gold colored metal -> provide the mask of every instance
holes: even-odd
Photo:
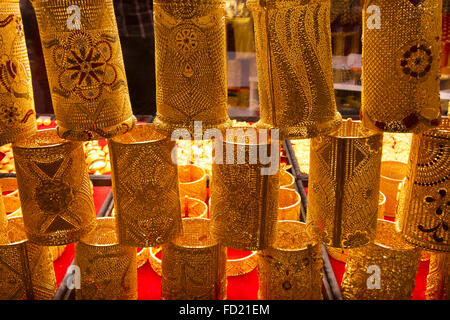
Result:
[[[235,259],[227,259],[226,266],[226,272],[227,276],[240,276],[248,273],[254,270],[257,266],[257,251],[252,251],[249,255],[241,258]]]
[[[57,287],[51,254],[49,248],[35,245],[27,239],[24,229],[22,217],[8,218],[8,227],[6,233],[7,237],[6,241],[0,243],[0,300],[23,300],[27,299],[42,300],[52,300],[56,291]]]
[[[162,249],[161,245],[157,247],[153,247],[149,248],[149,254],[150,254],[149,258],[149,262],[153,270],[160,276],[162,276],[162,266],[161,268],[162,261],[156,256]]]
[[[227,110],[227,80],[226,57],[225,16],[225,0],[154,0],[154,17],[156,60],[156,81],[157,115],[154,122],[157,127],[166,131],[172,131],[179,128],[186,128],[192,135],[194,131],[194,121],[201,121],[202,129],[216,128],[222,130],[231,125]]]
[[[9,196],[18,198],[18,188],[17,179],[12,177],[7,177],[5,178],[0,178],[0,188],[2,189],[3,193],[8,193],[4,196],[10,197]]]
[[[346,268],[341,285],[343,298],[349,300],[410,300],[415,284],[417,270],[420,262],[421,251],[403,240],[401,234],[396,232],[394,223],[386,220],[378,220],[378,224],[377,237],[374,243],[362,247],[349,250],[349,257],[346,264]]]
[[[184,218],[208,218],[208,207],[205,202],[202,201],[195,198],[190,198],[186,196],[184,198],[180,198],[181,208],[181,217]]]
[[[97,218],[97,225],[95,229],[87,235],[82,238],[75,246],[75,263],[80,267],[81,277],[81,288],[76,290],[76,300],[136,300],[138,295],[137,290],[137,259],[136,248],[128,246],[123,246],[118,244],[118,238],[115,226],[115,218],[111,217]]]
[[[309,177],[308,212],[307,218],[308,230],[313,237],[317,237],[326,245],[339,248],[353,248],[362,246],[375,239],[379,196],[379,185],[382,139],[382,134],[366,130],[362,127],[361,122],[348,119],[338,130],[328,135],[312,139],[310,169]]]
[[[295,177],[290,173],[285,170],[281,169],[279,175],[281,176],[279,177],[280,181],[280,188],[296,189],[295,188],[294,186],[295,182]]]
[[[450,300],[450,253],[432,253],[430,259],[429,272],[427,276],[427,283],[425,295],[427,300]]]
[[[164,245],[162,249],[162,268],[161,299],[166,300],[219,300],[226,299],[227,278],[226,277],[226,258],[227,260],[226,248],[214,240],[210,232],[210,220],[197,218],[187,218],[183,220],[183,235],[179,237],[174,241]]]
[[[153,124],[139,124],[131,131],[123,135],[110,139],[108,143],[111,157],[113,190],[119,240],[120,244],[138,247],[150,247],[168,242],[178,235],[181,231],[181,223],[177,167],[172,160],[172,152],[175,148],[175,144],[166,133],[155,129]]]
[[[320,244],[310,239],[306,232],[306,224],[296,221],[279,221],[277,224],[276,240],[271,248],[265,249],[258,253],[259,299],[268,300],[322,300],[322,274],[323,264],[321,254]]]
[[[26,45],[21,13],[20,11],[19,0],[2,0],[0,4],[0,98],[0,146],[20,140],[34,134],[37,130],[31,74]]]
[[[148,261],[149,257],[149,248],[143,248],[137,252],[137,268],[139,268],[141,267]]]
[[[260,250],[269,247],[275,238],[275,229],[278,212],[279,182],[278,168],[273,175],[262,175],[262,169],[270,167],[259,159],[250,163],[250,159],[254,150],[265,148],[272,155],[275,151],[278,158],[280,152],[272,150],[272,145],[279,142],[273,141],[244,141],[251,138],[249,132],[255,132],[255,128],[228,129],[226,133],[235,132],[237,140],[225,137],[222,142],[215,141],[213,151],[213,160],[219,152],[215,148],[221,148],[223,153],[223,164],[213,161],[212,168],[212,176],[210,192],[210,207],[211,231],[214,237],[223,245],[230,248],[246,251]],[[239,154],[244,155],[242,163],[238,163]]]
[[[132,112],[117,25],[112,0],[32,0],[37,18],[56,120],[58,133],[63,138],[73,140],[90,140],[113,137],[126,132],[132,129],[136,120]]]
[[[41,130],[33,136],[13,145],[21,205],[26,232],[29,240],[40,245],[53,246],[69,244],[77,241],[94,227],[96,214],[89,177],[86,166],[82,143],[64,140],[58,137],[55,129]]]
[[[441,118],[440,93],[440,77],[439,73],[441,36],[442,30],[442,0],[429,1],[405,0],[375,0],[366,2],[363,6],[363,50],[362,101],[361,118],[365,127],[378,131],[391,132],[411,132],[418,133],[439,124]]]
[[[438,128],[429,130],[413,137],[409,162],[409,170],[400,194],[396,222],[397,228],[408,242],[427,250],[433,251],[450,252],[450,133],[450,120],[446,116]]]
[[[189,164],[185,165],[178,165],[178,176],[179,182],[180,198],[184,198],[185,196],[198,199],[202,201],[206,201],[207,193],[207,177],[205,169],[197,165],[193,164]]]
[[[385,211],[384,215],[390,217],[395,217],[397,209],[398,203],[398,199],[400,191],[400,187],[402,183],[406,176],[408,169],[408,163],[403,162],[399,161],[381,161],[380,182],[380,191],[383,192],[386,198]]]
[[[6,234],[8,222],[7,219],[7,213],[4,202],[4,198],[2,195],[2,190],[0,186],[0,242],[7,242],[6,238]]]
[[[255,24],[256,46],[258,77],[259,95],[261,118],[257,125],[261,127],[274,127],[280,129],[280,139],[291,139],[308,138],[323,134],[336,128],[340,123],[342,118],[336,107],[333,82],[330,19],[330,0],[249,0],[246,5],[253,13]]]
[[[378,212],[378,218],[380,219],[384,219],[385,215],[386,197],[380,190],[379,194],[379,198],[378,209],[377,214]]]
[[[296,190],[281,187],[279,193],[279,197],[278,204],[279,202],[278,213],[278,220],[291,220],[298,221],[300,218],[300,209],[301,199],[299,195]]]

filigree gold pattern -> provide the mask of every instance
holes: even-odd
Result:
[[[330,0],[322,0],[299,1],[295,0],[269,0],[265,1],[249,0],[247,5],[253,12],[255,23],[256,46],[261,112],[261,119],[258,125],[262,127],[275,127],[280,129],[280,139],[306,138],[316,136],[336,128],[342,119],[337,111],[333,86],[331,50],[330,13]]]
[[[311,241],[306,232],[306,224],[295,221],[278,221],[277,226],[276,239],[272,247],[263,250],[258,252],[259,298],[266,300],[318,300],[322,299],[322,271],[323,265],[320,246],[318,242]]]
[[[439,62],[442,26],[442,0],[431,1],[389,0],[371,0],[364,3],[363,10],[363,49],[362,104],[361,115],[364,126],[373,130],[389,132],[413,132],[418,133],[439,124],[441,116],[439,89],[440,89]],[[375,12],[367,9],[376,5],[380,11],[381,22],[378,28],[373,22]]]
[[[21,205],[27,236],[32,242],[42,245],[63,245],[77,241],[94,227],[96,214],[94,205],[89,177],[85,163],[83,147],[81,143],[64,140],[58,137],[55,129],[39,131],[33,136],[13,145]]]
[[[183,220],[183,235],[168,244],[163,245],[162,252],[162,269],[161,298],[165,300],[201,300],[226,299],[227,278],[226,277],[226,259],[227,261],[226,249],[212,238],[209,228],[211,223],[208,219],[196,218],[187,218]]]
[[[382,135],[376,132],[364,130],[360,122],[348,120],[336,131],[328,135],[312,139],[309,182],[308,209],[307,223],[327,245],[340,248],[353,248],[367,244],[375,238],[379,195],[379,183],[381,156]]]
[[[77,0],[73,1],[65,0],[33,0],[40,32],[45,60],[57,125],[59,135],[65,139],[76,140],[87,140],[113,137],[131,130],[135,123],[135,119],[132,113],[121,49],[112,0]],[[68,25],[74,13],[68,7],[78,7],[79,13],[79,25],[69,29]]]
[[[397,227],[402,233],[406,240],[427,250],[450,252],[450,127],[450,121],[446,116],[439,127],[424,132],[418,135],[414,135],[411,147],[408,173],[400,194],[397,212]]]
[[[34,134],[37,128],[30,68],[25,40],[25,38],[19,4],[19,0],[0,1],[0,113],[0,145],[2,145],[20,140]]]
[[[181,221],[177,167],[172,160],[172,152],[177,145],[163,132],[156,130],[153,124],[138,124],[132,131],[109,140],[109,147],[111,159],[113,189],[119,240],[120,244],[138,247],[150,247],[168,242],[181,232]]]
[[[450,253],[432,253],[430,259],[429,272],[427,276],[427,283],[425,295],[427,300],[450,300]]]
[[[119,245],[117,234],[115,228],[115,218],[109,217],[107,218],[98,218],[96,228],[78,242],[75,247],[75,258],[76,264],[80,267],[81,277],[81,288],[76,290],[76,296],[77,300],[137,300],[137,261],[136,248],[132,247]]]
[[[51,253],[48,247],[38,246],[29,242],[25,236],[23,221],[21,217],[8,218],[8,228],[6,232],[8,242],[0,242],[0,300],[22,300],[26,299],[43,300],[51,300],[56,292],[57,288]]]
[[[154,0],[154,21],[156,54],[157,116],[154,122],[158,128],[168,131],[179,128],[187,128],[192,134],[194,129],[194,121],[202,121],[202,129],[215,128],[222,129],[230,125],[227,110],[226,43],[225,36],[225,0]]]
[[[412,294],[415,284],[416,275],[421,255],[421,250],[405,242],[402,238],[400,234],[396,232],[394,223],[386,220],[378,220],[378,224],[377,237],[375,242],[359,248],[350,249],[341,286],[344,299],[353,300],[399,300],[403,299],[407,300],[411,299]],[[379,274],[375,269],[371,270],[374,266],[380,270]],[[379,289],[375,286],[379,284]]]

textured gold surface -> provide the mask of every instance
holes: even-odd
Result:
[[[51,254],[48,247],[44,247],[38,246],[29,242],[24,231],[23,221],[21,217],[9,218],[8,224],[7,235],[8,241],[0,243],[0,300],[23,300],[27,299],[44,300],[51,300],[56,292],[57,287]]]
[[[137,271],[136,248],[132,247],[119,245],[117,234],[115,228],[115,218],[110,217],[106,218],[98,218],[96,228],[77,243],[75,247],[75,263],[80,267],[81,277],[81,288],[76,290],[76,300],[136,300],[138,295],[137,290]]]
[[[131,130],[135,123],[135,119],[132,112],[122,54],[112,0],[32,0],[37,18],[56,120],[59,135],[65,139],[76,140],[86,140],[108,138]],[[79,20],[75,17],[79,9]]]
[[[306,224],[300,222],[288,221],[278,221],[277,227],[276,239],[273,246],[258,252],[259,298],[266,300],[318,300],[322,299],[322,272],[323,264],[321,255],[320,244],[311,240],[306,233]]]
[[[119,242],[124,245],[139,247],[149,247],[165,243],[173,239],[181,230],[181,222],[177,167],[172,160],[172,151],[175,147],[175,143],[164,133],[155,129],[154,125],[150,124],[136,125],[132,131],[109,140],[109,146],[112,168],[112,178]]]
[[[227,259],[226,266],[226,272],[227,276],[240,276],[248,273],[254,270],[257,266],[257,251],[252,251],[249,255],[241,258],[235,259]]]
[[[285,188],[291,189],[295,189],[295,185],[294,187],[295,182],[295,178],[292,174],[287,171],[283,169],[280,169],[279,174],[279,178],[280,180],[279,185],[280,183],[280,188],[284,187]]]
[[[179,128],[187,128],[192,134],[194,129],[194,121],[202,121],[202,129],[213,128],[223,129],[230,124],[227,111],[227,80],[226,57],[225,18],[225,0],[154,0],[154,20],[156,60],[156,82],[157,116],[154,121],[155,125],[164,130],[169,131]]]
[[[449,118],[443,118],[441,125],[437,128],[429,130],[413,137],[409,162],[409,170],[401,193],[397,210],[397,228],[403,235],[406,240],[427,250],[450,252],[450,124]]]
[[[6,210],[4,201],[4,197],[2,195],[2,190],[0,186],[0,241],[5,241],[5,234],[7,227],[7,221]]]
[[[278,220],[291,220],[298,221],[300,217],[300,211],[301,199],[299,195],[296,190],[281,187],[279,193],[279,197],[278,204],[279,202],[278,213]]]
[[[88,232],[94,227],[96,215],[88,172],[85,165],[83,148],[81,143],[64,140],[58,137],[55,129],[39,131],[33,136],[13,145],[21,205],[27,235],[31,242],[42,245],[63,245],[78,241],[80,237]]]
[[[198,199],[202,201],[206,201],[207,193],[207,177],[205,169],[197,165],[191,164],[185,165],[179,165],[178,168],[179,190],[180,194],[180,198],[188,197]]]
[[[361,115],[364,126],[378,131],[395,132],[413,132],[417,133],[438,125],[441,117],[439,68],[440,62],[440,40],[442,29],[442,0],[428,1],[396,0],[373,0],[365,2],[363,9],[363,45],[362,104]],[[378,6],[380,10],[380,29],[374,28],[374,14],[372,10],[368,10],[369,6]]]
[[[446,253],[432,253],[430,259],[429,272],[427,276],[427,283],[425,295],[427,300],[450,300],[450,254]]]
[[[266,248],[273,242],[278,208],[279,184],[279,174],[265,175],[261,174],[261,169],[268,166],[262,164],[259,159],[252,165],[249,160],[253,147],[260,147],[267,142],[261,144],[245,143],[241,144],[223,139],[223,158],[227,159],[232,155],[234,160],[232,164],[225,161],[221,164],[213,162],[212,169],[210,213],[212,234],[222,244],[230,248],[247,251],[260,250]],[[243,150],[245,158],[244,164],[237,164],[237,156],[238,150]],[[247,137],[246,130],[238,138]],[[217,151],[213,147],[213,159]],[[267,150],[271,149],[270,142],[268,142]],[[242,149],[238,149],[238,144]]]
[[[316,136],[336,128],[342,119],[337,111],[334,93],[333,84],[330,25],[330,0],[311,0],[307,1],[287,0],[269,0],[265,1],[255,0],[249,0],[246,5],[252,10],[255,23],[256,46],[259,94],[261,117],[259,127],[275,127],[280,129],[280,139],[306,138]]]
[[[0,145],[14,142],[32,135],[36,130],[36,117],[34,107],[33,91],[31,77],[31,71],[28,58],[21,14],[19,4],[19,0],[15,1],[1,1],[0,4],[0,117]]]
[[[365,245],[375,238],[376,234],[377,215],[379,195],[379,183],[381,156],[382,134],[365,130],[359,121],[352,122],[349,118],[338,130],[328,135],[312,139],[309,181],[309,187],[307,215],[308,232],[315,237],[319,237],[324,244],[334,247],[343,248],[353,248]]]
[[[183,219],[183,235],[178,238],[173,242],[163,245],[162,252],[162,269],[161,298],[164,300],[205,300],[226,299],[227,278],[226,277],[226,248],[221,245],[213,239],[210,233],[210,221],[206,219],[194,218]]]
[[[349,255],[341,285],[342,293],[344,299],[353,300],[410,300],[415,284],[417,270],[420,262],[420,257],[421,253],[419,249],[403,241],[401,235],[396,232],[394,223],[386,220],[378,220],[378,224],[377,237],[374,243],[362,247],[349,250]],[[372,265],[380,268],[379,278],[380,282],[380,288],[370,288],[371,276],[378,276],[369,269]]]
[[[400,187],[403,181],[406,176],[408,169],[408,163],[399,161],[381,161],[380,180],[380,191],[384,194],[386,198],[385,211],[385,216],[391,217],[395,217],[397,209],[398,203],[398,199],[400,191]]]

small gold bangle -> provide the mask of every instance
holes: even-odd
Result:
[[[157,247],[153,247],[149,248],[149,262],[153,270],[160,276],[162,275],[161,267],[161,263],[162,261],[157,256],[156,258],[156,254],[160,252],[162,248],[159,246]]]
[[[279,178],[280,189],[281,188],[295,189],[294,188],[295,182],[295,178],[292,174],[287,171],[283,169],[280,169]]]
[[[143,248],[137,252],[137,268],[139,268],[141,267],[148,261],[149,257],[149,248]]]
[[[226,266],[226,272],[227,276],[240,276],[249,273],[255,269],[257,265],[257,251],[252,251],[249,255],[241,258],[235,259],[227,259]]]
[[[179,186],[180,198],[184,198],[185,196],[198,199],[202,201],[206,201],[207,191],[207,177],[205,169],[195,164],[179,165],[178,168],[178,172]]]
[[[295,189],[291,189],[283,187],[280,187],[279,193],[278,206],[279,204],[278,211],[278,220],[288,220],[299,221],[300,216],[300,212],[301,198],[297,191]]]

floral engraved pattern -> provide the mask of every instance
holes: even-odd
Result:
[[[420,79],[426,76],[430,71],[432,66],[431,65],[433,61],[432,51],[430,47],[423,44],[418,44],[412,46],[404,52],[400,62],[400,65],[404,74],[409,76],[412,78]]]
[[[199,43],[198,40],[198,36],[197,31],[191,28],[186,28],[181,30],[176,33],[176,42],[177,48],[185,54],[190,54],[197,49]]]
[[[447,219],[448,214],[450,210],[450,199],[448,199],[448,191],[444,188],[440,188],[435,196],[426,196],[423,201],[429,213],[434,214],[438,221],[436,225],[428,227],[420,224],[419,223],[418,228],[421,232],[432,234],[432,237],[435,242],[439,243],[443,242],[444,238],[442,235],[443,232],[448,232],[449,226]]]
[[[44,211],[50,214],[56,214],[62,211],[62,210],[66,210],[70,203],[72,202],[73,198],[71,187],[60,179],[56,179],[52,180],[46,180],[42,181],[40,185],[36,189],[36,200],[40,208]]]

